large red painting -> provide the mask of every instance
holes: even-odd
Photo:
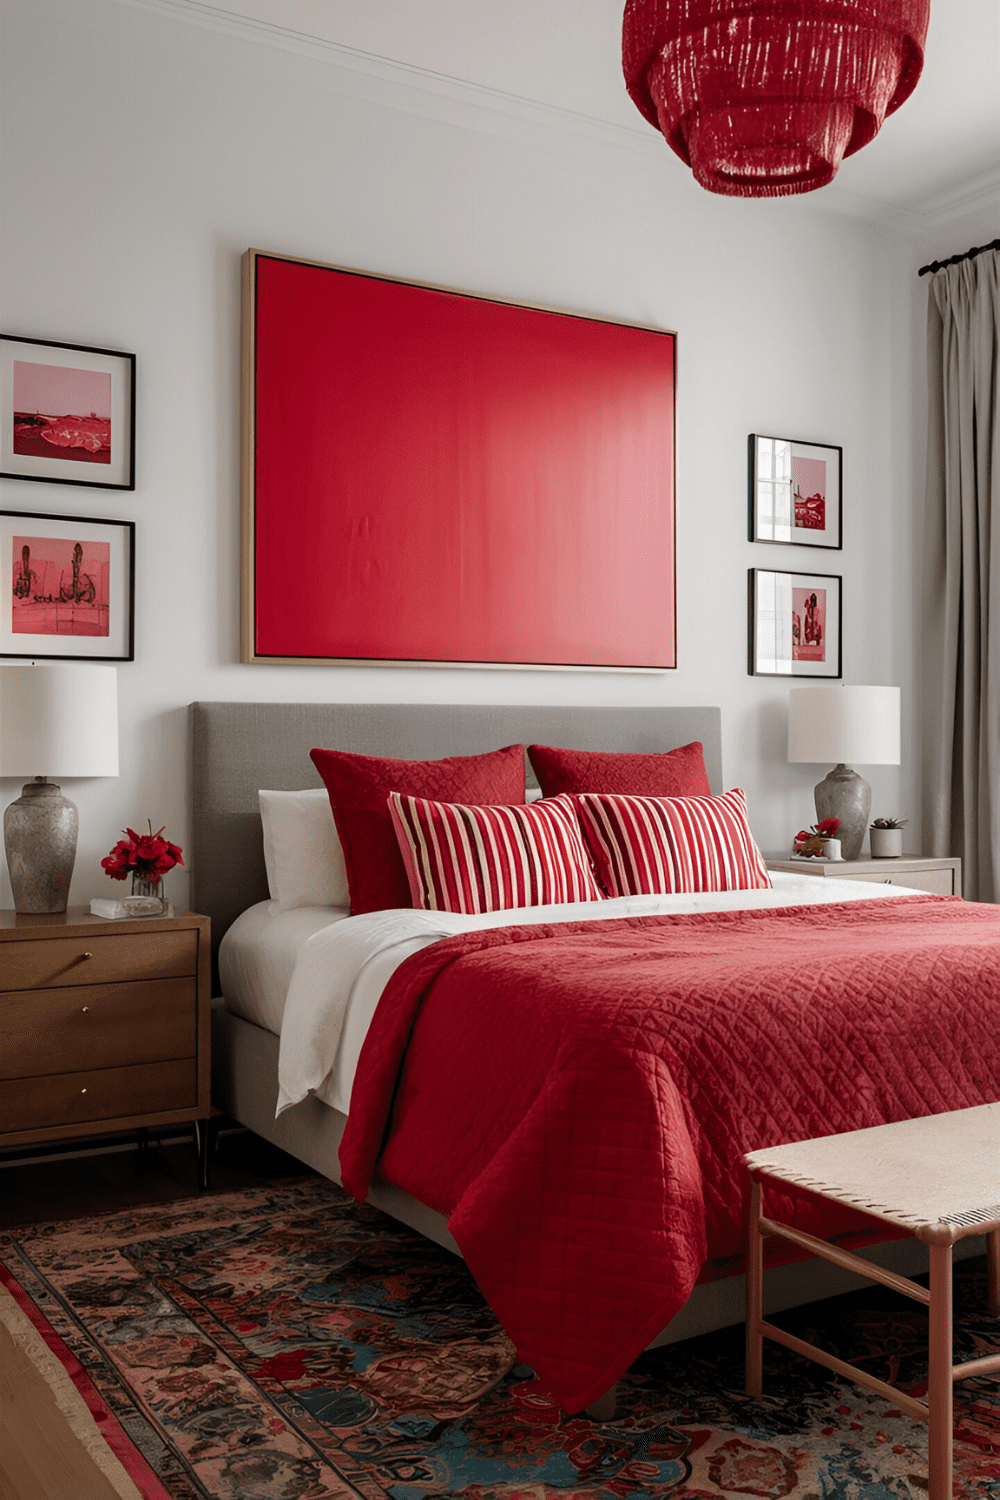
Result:
[[[348,659],[664,669],[675,666],[674,503],[674,335],[657,330],[532,308],[250,251],[244,259],[244,659],[252,661]]]

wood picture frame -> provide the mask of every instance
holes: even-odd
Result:
[[[0,477],[128,490],[135,489],[135,354],[47,340],[0,335]]]
[[[0,595],[4,602],[0,615],[0,658],[103,661],[130,661],[134,659],[135,524],[131,521],[6,511],[0,511]]]
[[[841,550],[842,546],[843,482],[843,449],[839,446],[752,434],[748,437],[749,503],[749,537],[750,541]]]
[[[674,487],[676,335],[666,330],[519,303],[251,249],[243,256],[242,541],[242,660],[251,663],[373,663],[661,671],[676,666]]]
[[[748,576],[749,617],[749,653],[748,670],[751,675],[839,679],[842,675],[842,578],[838,575],[780,572],[750,568]]]

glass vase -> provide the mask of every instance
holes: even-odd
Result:
[[[152,878],[133,873],[131,883],[131,897],[141,897],[149,901],[154,901],[158,904],[155,909],[151,907],[147,909],[145,914],[152,915],[163,914],[167,909],[163,891],[163,883],[161,878]]]

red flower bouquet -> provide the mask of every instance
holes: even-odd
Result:
[[[819,857],[825,854],[827,840],[835,836],[840,826],[840,819],[833,817],[824,819],[811,827],[811,831],[800,830],[794,840],[794,854],[810,857]]]
[[[163,827],[154,834],[149,822],[149,835],[138,834],[128,827],[125,831],[127,838],[119,841],[107,857],[101,861],[102,867],[111,879],[124,880],[131,874],[142,880],[155,882],[176,865],[184,863],[181,848],[162,837]]]

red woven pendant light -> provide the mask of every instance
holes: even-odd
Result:
[[[643,115],[658,129],[705,189],[728,195],[762,197],[808,192],[833,179],[842,159],[873,140],[886,116],[904,103],[920,77],[931,0],[626,0],[623,36],[623,66],[628,92]]]

